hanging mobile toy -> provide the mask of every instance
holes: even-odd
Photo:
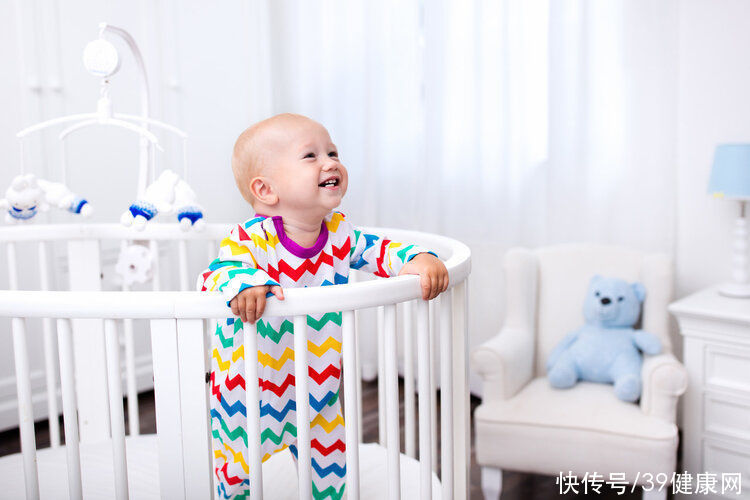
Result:
[[[5,218],[6,222],[13,223],[22,222],[30,220],[40,211],[46,211],[51,206],[87,217],[92,213],[93,209],[87,200],[76,195],[62,183],[51,182],[41,179],[37,179],[33,174],[17,175],[7,190],[4,199],[0,200],[0,208],[7,210]]]
[[[75,114],[51,119],[31,126],[17,133],[21,148],[21,175],[15,178],[4,199],[0,201],[0,209],[7,209],[6,220],[14,222],[32,219],[39,210],[45,210],[50,205],[86,216],[93,210],[87,201],[71,192],[66,186],[66,138],[73,133],[95,126],[112,126],[134,133],[140,137],[140,151],[136,200],[122,216],[121,220],[124,225],[141,229],[159,213],[166,214],[177,212],[177,218],[183,230],[204,228],[203,209],[197,204],[195,193],[187,183],[187,135],[179,128],[149,117],[149,91],[143,60],[135,42],[126,31],[106,23],[99,23],[99,38],[91,42],[84,49],[83,62],[89,73],[101,79],[100,95],[95,112]],[[24,162],[24,140],[29,135],[60,124],[71,124],[58,135],[62,145],[61,182],[50,182],[26,173]],[[105,38],[106,33],[117,35],[128,45],[135,59],[140,76],[141,98],[141,113],[137,115],[114,112],[109,93],[110,80],[119,70],[121,61],[117,48]],[[174,134],[182,140],[182,156],[183,168],[182,179],[171,170],[165,170],[155,180],[155,150],[163,151],[156,137],[148,127],[155,127]],[[147,186],[149,179],[153,182]]]
[[[37,179],[38,184],[45,194],[46,202],[50,205],[55,206],[60,209],[64,210],[87,217],[92,214],[93,208],[87,200],[74,194],[67,186],[61,183],[52,182],[41,179]]]
[[[177,218],[183,230],[189,230],[191,227],[198,231],[202,230],[205,224],[203,220],[203,210],[196,202],[196,196],[191,187],[172,170],[167,169],[160,174],[159,178],[147,187],[145,195],[130,205],[127,211],[123,213],[120,220],[123,225],[130,226],[137,230],[142,230],[147,222],[151,220],[159,214],[164,215],[177,214]]]
[[[144,195],[130,205],[129,209],[123,213],[120,220],[123,225],[128,226],[132,225],[135,229],[140,230],[144,228],[146,222],[151,220],[159,213],[166,215],[173,212],[174,194],[174,188],[179,178],[172,170],[165,170],[160,174],[159,178],[147,187]]]
[[[206,225],[203,219],[203,210],[201,206],[197,204],[196,199],[197,197],[195,193],[185,180],[180,179],[175,186],[175,206],[177,213],[177,218],[182,230],[187,231],[192,227],[197,231],[202,231]]]

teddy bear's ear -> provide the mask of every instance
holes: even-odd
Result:
[[[646,292],[644,285],[639,282],[635,282],[631,284],[631,286],[636,296],[640,302],[643,302],[645,298]]]
[[[597,274],[593,276],[590,281],[590,286],[592,286],[594,285],[602,279],[602,276],[598,274]]]

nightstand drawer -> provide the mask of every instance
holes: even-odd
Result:
[[[750,398],[744,398],[722,394],[707,392],[704,395],[704,431],[732,438],[738,438],[750,442]]]
[[[716,475],[717,481],[717,489],[720,494],[721,490],[722,480],[722,473],[727,474],[741,473],[741,494],[738,495],[734,492],[725,494],[726,498],[750,499],[750,454],[750,446],[746,446],[714,439],[706,438],[703,443],[703,471]]]
[[[727,389],[742,392],[750,396],[750,350],[740,348],[706,344],[705,349],[705,383],[708,388],[712,387],[721,390]]]

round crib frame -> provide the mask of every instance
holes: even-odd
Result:
[[[95,435],[112,441],[116,499],[129,498],[117,320],[124,320],[126,367],[132,369],[132,320],[150,320],[161,498],[213,498],[213,462],[210,439],[209,395],[206,320],[231,314],[219,293],[191,292],[186,245],[191,241],[208,243],[209,259],[215,255],[218,241],[228,233],[230,225],[208,224],[204,232],[183,232],[177,224],[150,223],[142,232],[114,224],[21,225],[0,227],[0,241],[7,246],[10,290],[0,290],[0,317],[11,317],[26,498],[40,498],[26,329],[26,318],[43,318],[45,357],[48,396],[56,391],[52,320],[56,320],[70,499],[82,499],[80,444]],[[327,287],[285,290],[285,301],[269,299],[264,316],[293,316],[295,331],[296,400],[308,400],[306,314],[331,312],[331,304],[342,313],[342,348],[345,402],[357,400],[358,404],[345,404],[347,480],[347,498],[359,499],[359,445],[361,441],[361,385],[355,311],[378,307],[378,383],[380,444],[387,448],[388,498],[400,499],[400,446],[397,341],[397,304],[404,303],[404,351],[405,455],[415,457],[415,415],[413,354],[417,354],[419,428],[420,499],[432,499],[432,472],[437,470],[437,432],[435,346],[439,346],[441,401],[441,499],[469,498],[468,288],[471,254],[466,244],[440,235],[386,228],[362,228],[368,232],[415,243],[436,251],[444,261],[450,276],[449,289],[431,302],[422,300],[418,276],[406,276]],[[158,243],[167,240],[176,240],[182,291],[101,291],[99,242],[105,240],[147,240],[157,263],[153,286],[159,290]],[[74,375],[74,337],[86,334],[89,353],[107,353],[98,368],[105,372],[104,393],[109,406],[106,418],[96,430],[81,423],[103,414],[88,414],[88,393]],[[308,405],[301,405],[297,413],[299,498],[311,498],[310,445]],[[18,291],[16,244],[37,241],[40,270],[40,290]],[[259,397],[257,384],[247,384],[246,402],[248,425],[248,444],[250,470],[261,471]],[[54,241],[67,241],[71,291],[49,291],[48,243]],[[248,364],[245,380],[257,380],[256,325],[245,325],[243,334]],[[126,368],[131,436],[138,434],[137,396],[132,376]],[[52,447],[60,446],[56,397],[48,397]],[[262,473],[251,479],[250,498],[263,498]],[[411,324],[416,319],[416,334]]]

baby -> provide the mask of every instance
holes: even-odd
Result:
[[[448,271],[435,254],[415,245],[396,242],[356,230],[337,209],[347,189],[347,172],[325,127],[303,115],[281,114],[255,124],[238,136],[231,163],[238,189],[256,212],[254,217],[234,227],[221,244],[218,257],[199,278],[198,287],[202,290],[222,292],[235,317],[220,321],[213,336],[211,382],[211,416],[217,493],[221,499],[249,494],[249,474],[246,430],[244,360],[242,324],[257,321],[262,460],[288,447],[297,460],[293,322],[283,317],[262,318],[267,296],[284,300],[283,287],[321,286],[347,283],[350,268],[364,270],[385,277],[407,274],[419,274],[423,299],[430,300],[448,288]],[[339,399],[341,368],[341,312],[307,316],[311,437],[312,489],[314,498],[342,499],[345,487],[345,431]]]

